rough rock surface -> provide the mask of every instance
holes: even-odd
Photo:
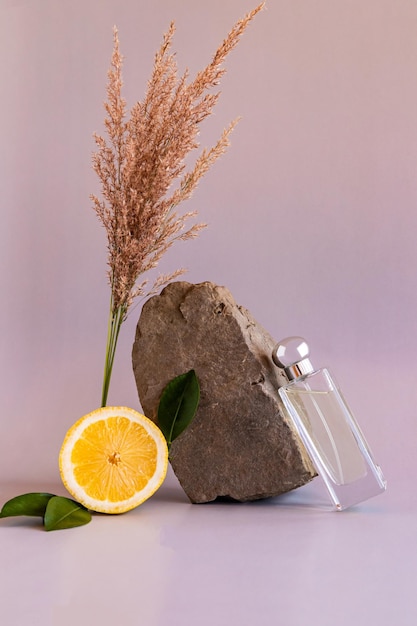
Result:
[[[201,390],[200,404],[193,422],[171,445],[170,459],[174,472],[190,500],[196,503],[212,501],[219,497],[227,497],[240,501],[254,500],[280,494],[307,483],[316,474],[293,426],[286,420],[276,390],[285,380],[279,370],[272,364],[270,356],[275,343],[271,336],[254,320],[248,311],[237,305],[229,291],[210,282],[195,285],[185,282],[173,282],[144,305],[138,324],[133,349],[133,367],[140,400],[144,413],[156,423],[159,399],[163,388],[172,378],[193,368],[199,378]]]

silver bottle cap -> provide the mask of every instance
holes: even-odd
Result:
[[[314,369],[309,359],[309,348],[307,342],[301,337],[294,336],[285,339],[278,343],[274,348],[272,352],[272,360],[277,366],[284,369],[289,380],[293,380],[302,376],[312,373]]]

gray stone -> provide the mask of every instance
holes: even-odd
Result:
[[[157,409],[162,390],[172,378],[191,369],[195,370],[201,385],[200,405],[193,422],[171,445],[170,459],[174,472],[190,500],[196,503],[212,501],[219,497],[226,497],[241,501],[253,500],[278,495],[305,484],[315,476],[314,468],[293,426],[286,418],[276,389],[286,381],[279,369],[272,364],[270,356],[276,342],[253,318],[248,311],[237,305],[228,289],[208,282],[195,285],[185,282],[172,282],[159,295],[151,298],[144,305],[138,322],[133,351],[133,368],[142,409],[149,418],[157,423]]]

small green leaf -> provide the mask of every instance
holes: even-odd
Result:
[[[48,503],[51,498],[54,497],[53,494],[45,493],[26,493],[11,499],[4,504],[0,512],[0,517],[2,518],[14,516],[38,516],[43,517]]]
[[[161,394],[158,410],[158,424],[167,441],[169,447],[174,439],[180,435],[191,422],[195,415],[199,403],[200,395],[199,381],[194,370],[188,372],[180,375],[170,381]]]
[[[44,517],[44,526],[47,531],[57,530],[71,528],[87,524],[91,521],[91,513],[82,505],[71,499],[59,496],[54,496],[49,501],[47,505]]]

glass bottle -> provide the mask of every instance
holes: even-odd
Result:
[[[289,382],[278,390],[287,412],[295,426],[319,475],[323,480],[336,510],[341,510],[377,495],[386,489],[386,482],[379,466],[375,463],[372,454],[361,430],[345,401],[339,388],[327,369],[314,370],[309,358],[309,347],[302,337],[289,337],[275,346],[272,355],[273,362],[285,371]]]

